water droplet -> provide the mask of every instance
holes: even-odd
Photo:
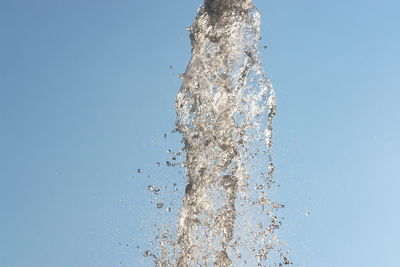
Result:
[[[152,257],[157,258],[151,251],[147,250],[143,253],[144,258],[145,257]]]
[[[257,185],[259,186],[256,186],[256,189],[260,190],[258,189],[263,189],[266,187],[263,185]]]
[[[155,194],[158,194],[160,191],[161,190],[156,187],[151,185],[149,185],[148,188],[149,191]]]

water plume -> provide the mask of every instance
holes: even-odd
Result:
[[[192,47],[192,56],[183,77],[183,83],[176,100],[176,108],[177,116],[176,129],[183,137],[184,166],[186,170],[187,183],[179,214],[176,241],[168,242],[167,237],[163,238],[161,255],[157,261],[157,266],[267,266],[281,266],[290,263],[280,248],[281,244],[275,232],[282,223],[276,212],[283,206],[271,200],[268,191],[274,183],[273,177],[274,167],[271,156],[272,138],[272,121],[276,112],[275,94],[271,83],[264,72],[259,58],[258,45],[260,38],[260,15],[251,0],[205,0],[189,30]],[[172,252],[168,252],[167,245]]]

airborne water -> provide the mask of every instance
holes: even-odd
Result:
[[[271,83],[262,69],[258,49],[260,20],[259,13],[250,0],[206,0],[200,9],[190,29],[190,37],[192,45],[192,56],[183,77],[183,83],[176,100],[176,108],[177,116],[176,129],[183,137],[183,164],[186,171],[187,183],[179,212],[176,233],[173,240],[163,239],[156,262],[156,266],[282,266],[290,263],[282,249],[282,244],[275,232],[283,222],[276,212],[283,206],[270,199],[269,190],[274,183],[273,177],[274,167],[271,156],[272,138],[272,121],[276,111],[275,95]]]

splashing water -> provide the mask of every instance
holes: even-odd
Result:
[[[190,36],[192,44],[192,56],[183,77],[183,84],[177,96],[176,104],[177,118],[176,129],[183,137],[187,184],[179,215],[176,241],[169,241],[163,233],[160,256],[156,262],[157,266],[281,266],[290,263],[280,248],[282,244],[275,232],[283,222],[277,215],[278,209],[284,206],[270,200],[268,191],[274,183],[273,177],[274,167],[271,156],[272,121],[276,111],[275,95],[271,84],[262,69],[257,46],[260,39],[259,28],[260,21],[259,14],[251,0],[206,0],[190,28]]]

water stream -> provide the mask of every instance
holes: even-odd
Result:
[[[273,88],[262,67],[259,57],[258,45],[260,38],[260,15],[251,0],[206,0],[200,9],[189,30],[192,47],[192,56],[183,77],[183,83],[176,100],[176,108],[177,116],[176,129],[183,137],[184,166],[186,170],[187,184],[180,209],[175,241],[161,244],[161,253],[156,260],[157,266],[282,266],[290,263],[281,248],[282,244],[275,232],[283,222],[276,212],[284,206],[270,199],[269,191],[274,182],[274,167],[271,156],[272,140],[272,121],[276,112],[275,94]]]

